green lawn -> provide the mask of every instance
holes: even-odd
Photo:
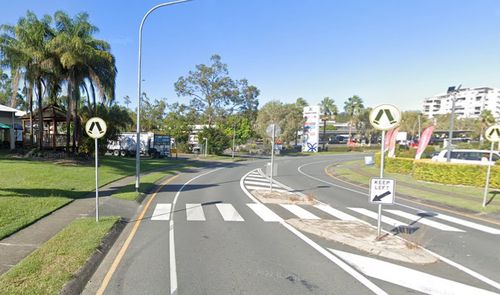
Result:
[[[73,278],[74,274],[80,269],[102,241],[102,239],[119,218],[116,217],[107,217],[101,218],[98,224],[93,218],[81,218],[74,221],[63,230],[40,247],[14,267],[0,277],[0,294],[12,295],[23,294],[58,294],[66,282]]]
[[[486,208],[482,208],[483,188],[464,186],[450,185],[434,183],[424,182],[413,179],[410,175],[391,173],[384,173],[384,177],[391,178],[396,180],[396,193],[403,194],[440,203],[447,205],[470,210],[477,212],[500,212],[500,199],[494,199]],[[372,177],[378,177],[379,172],[379,168],[372,166],[365,166],[361,160],[354,161],[344,162],[336,166],[329,168],[333,173],[354,182],[367,185]],[[405,186],[404,183],[413,183],[423,187],[431,188],[440,191],[454,194],[454,196],[446,195],[442,193],[425,191],[421,189]],[[350,167],[359,167],[364,172],[374,176],[365,176],[354,171]]]
[[[0,239],[13,233],[77,198],[84,196],[95,189],[95,169],[92,163],[77,165],[63,162],[57,163],[46,161],[41,161],[14,159],[5,159],[0,159],[0,171],[2,171],[0,179]],[[135,174],[135,158],[102,157],[100,163],[99,174],[99,182],[101,186],[123,177]],[[186,162],[182,160],[160,159],[142,159],[141,164],[141,171],[146,171],[154,169],[170,169]]]
[[[114,192],[112,196],[115,198],[130,200],[137,200],[142,193],[148,193],[155,184],[158,181],[168,175],[174,173],[171,171],[159,171],[157,172],[153,172],[141,177],[139,193],[135,191],[135,182],[132,182],[126,186],[123,187]]]

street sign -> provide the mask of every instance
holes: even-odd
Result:
[[[86,124],[85,129],[89,137],[96,139],[100,138],[104,136],[107,130],[107,126],[104,120],[98,117],[93,117],[88,120]]]
[[[394,186],[394,180],[390,179],[378,178],[372,178],[370,184],[370,202],[377,204],[394,204],[394,197],[395,193]]]
[[[273,137],[273,125],[274,125],[275,130],[274,132],[274,136],[279,136],[281,134],[281,130],[279,126],[280,125],[275,124],[270,124],[266,129],[266,133],[269,137]]]
[[[490,141],[491,142],[499,142],[500,140],[500,125],[493,125],[486,129],[485,134],[486,139]]]
[[[369,120],[373,127],[376,129],[385,131],[391,129],[399,124],[401,119],[401,115],[400,110],[396,107],[392,105],[388,104],[384,104],[376,107],[370,112]]]

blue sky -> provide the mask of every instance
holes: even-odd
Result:
[[[166,97],[168,102],[188,102],[176,96],[173,85],[179,76],[186,75],[196,64],[208,63],[211,55],[217,52],[229,66],[230,74],[235,79],[246,78],[261,90],[260,105],[271,100],[290,102],[302,96],[311,104],[317,104],[325,96],[331,96],[342,110],[346,98],[354,94],[361,96],[368,107],[390,102],[403,110],[419,109],[424,97],[444,92],[449,85],[461,84],[465,87],[493,86],[500,87],[500,1],[492,0],[439,0],[365,0],[339,1],[319,0],[313,1],[281,0],[195,0],[188,3],[162,8],[150,15],[144,28],[143,45],[143,89],[152,98]],[[17,0],[3,1],[0,13],[0,23],[14,24],[29,9],[39,15],[52,14],[57,10],[63,10],[73,15],[82,11],[88,12],[92,23],[101,28],[97,37],[109,41],[118,66],[117,97],[119,101],[127,94],[135,101],[137,88],[137,44],[139,23],[145,12],[160,1],[140,0],[135,1],[97,0],[76,1],[66,0]]]

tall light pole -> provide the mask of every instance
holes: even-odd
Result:
[[[141,81],[142,45],[142,33],[144,24],[147,18],[152,12],[161,7],[182,3],[192,1],[190,0],[179,0],[169,2],[161,3],[157,5],[152,8],[144,15],[140,24],[139,31],[138,54],[138,76],[137,85],[138,83],[137,92],[137,98],[136,135],[136,180],[135,187],[137,192],[139,191],[140,177],[140,119],[141,85]]]
[[[452,107],[450,119],[450,125],[448,142],[447,151],[448,149],[447,156],[447,162],[451,161],[452,141],[452,137],[454,125],[454,114],[455,110],[456,96],[459,91],[461,87],[461,85],[457,86],[459,87],[452,86],[448,87],[448,89],[447,93],[449,94],[453,94],[452,103]]]

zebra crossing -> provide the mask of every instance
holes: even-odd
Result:
[[[256,216],[264,222],[279,222],[291,218],[296,218],[314,220],[324,219],[329,220],[358,221],[371,221],[374,223],[377,219],[377,212],[365,208],[351,207],[346,208],[351,212],[348,213],[323,203],[312,205],[247,203],[243,208],[237,208],[232,204],[219,202],[211,202],[209,203],[186,203],[183,208],[176,208],[176,215],[183,214],[186,222],[200,222],[212,220],[221,220],[227,222],[243,222],[251,218],[249,214]],[[425,212],[408,213],[400,210],[384,209],[385,213],[381,221],[392,228],[405,227],[421,227],[426,226],[440,231],[458,233],[464,233],[468,230],[475,230],[495,235],[500,235],[500,229],[498,229],[473,222],[442,214]],[[167,221],[171,219],[172,204],[168,203],[157,203],[150,219],[153,221]],[[209,206],[214,207],[218,213],[218,217],[214,216],[207,216],[206,211]]]

